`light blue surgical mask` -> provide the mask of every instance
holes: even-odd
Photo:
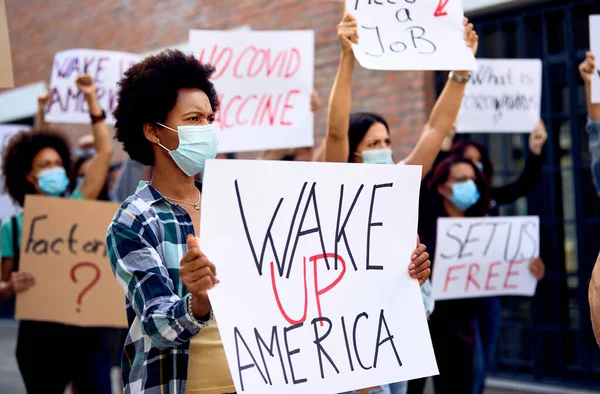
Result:
[[[78,177],[77,176],[76,183],[76,184],[75,188],[78,189],[80,188],[84,180],[84,177],[82,176]]]
[[[69,184],[69,180],[63,167],[55,167],[41,171],[37,174],[38,186],[39,190],[43,193],[50,196],[62,196],[65,192]]]
[[[158,142],[159,146],[168,151],[173,160],[184,173],[189,176],[194,176],[204,171],[205,163],[207,159],[212,159],[216,158],[218,142],[212,124],[200,126],[179,126],[176,130],[157,122],[156,123],[165,128],[178,133],[179,141],[179,147],[175,150],[170,150]]]
[[[453,193],[449,200],[461,211],[465,212],[480,200],[480,194],[474,181],[469,179],[468,181],[452,184],[452,191]]]
[[[362,152],[361,154],[356,154],[362,157],[364,163],[371,164],[394,164],[394,162],[392,154],[392,150],[389,148],[385,148],[383,149],[367,150]]]

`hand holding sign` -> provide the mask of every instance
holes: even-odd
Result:
[[[14,294],[16,294],[27,290],[35,285],[35,280],[34,276],[30,273],[26,272],[12,272],[10,279],[10,285]]]
[[[594,73],[595,68],[595,57],[592,52],[588,51],[584,60],[579,66],[579,71],[582,78],[586,84],[591,83],[591,80]]]
[[[338,33],[338,38],[340,42],[343,53],[351,53],[353,49],[352,48],[352,44],[358,44],[358,24],[356,18],[352,14],[346,13],[341,22],[337,27]]]
[[[542,280],[545,274],[545,266],[541,258],[537,257],[530,262],[529,268],[531,273],[538,281]]]
[[[470,21],[466,17],[462,20],[465,27],[464,38],[468,47],[472,50],[474,57],[477,53],[478,49],[478,41],[479,37],[474,29],[474,25],[468,22]]]
[[[411,278],[418,279],[420,285],[422,285],[429,277],[431,273],[431,268],[430,270],[431,263],[429,259],[429,253],[426,252],[426,246],[420,243],[419,237],[417,237],[417,247],[413,253],[411,257],[411,263],[409,266],[409,271]]]
[[[181,264],[180,275],[182,282],[186,287],[192,296],[192,307],[195,316],[204,316],[209,313],[211,308],[206,291],[211,288],[219,282],[216,278],[216,268],[200,250],[199,245],[195,237],[190,234],[187,239],[188,252],[182,257]]]
[[[529,145],[530,151],[536,155],[540,155],[542,151],[543,146],[547,139],[548,135],[543,120],[540,120],[538,124],[535,129],[531,133],[529,139]]]

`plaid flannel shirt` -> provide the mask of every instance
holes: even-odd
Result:
[[[112,269],[126,296],[126,309],[129,328],[122,359],[122,375],[125,394],[134,393],[184,394],[186,390],[187,372],[190,340],[210,321],[197,321],[187,308],[189,295],[179,276],[180,260],[187,251],[186,240],[188,234],[194,234],[193,223],[185,209],[168,201],[155,189],[146,182],[141,182],[135,194],[129,197],[117,212],[107,231],[107,246]]]
[[[593,177],[594,184],[596,188],[598,194],[600,197],[600,121],[595,121],[588,118],[588,122],[586,128],[589,135],[589,150],[592,156],[592,161],[591,166]]]

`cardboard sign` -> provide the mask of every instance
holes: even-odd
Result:
[[[470,81],[467,86],[461,108],[456,122],[457,132],[521,132],[530,133],[537,125],[540,119],[542,87],[542,62],[538,59],[477,59],[477,70],[472,72]]]
[[[9,36],[5,2],[4,0],[0,0],[0,88],[10,88],[14,87],[14,82],[12,64],[11,50]]]
[[[189,39],[193,52],[200,62],[212,64],[217,69],[212,78],[220,98],[221,104],[215,120],[219,144],[218,149],[219,153],[313,146],[313,115],[310,109],[310,96],[313,89],[314,61],[314,31],[272,31],[250,32],[191,30]]]
[[[0,220],[16,213],[20,208],[8,194],[5,189],[5,178],[0,167]],[[30,126],[26,125],[17,125],[11,124],[7,125],[0,125],[0,157],[4,157],[4,151],[10,139],[16,134],[21,131],[26,131],[30,129]]]
[[[90,124],[90,117],[86,101],[82,93],[78,90],[75,82],[77,77],[82,74],[87,74],[94,78],[98,90],[97,93],[100,106],[106,112],[106,124],[112,124],[116,123],[112,114],[117,105],[118,82],[126,70],[142,59],[141,55],[121,52],[89,49],[72,49],[60,52],[55,55],[51,79],[51,85],[49,89],[50,97],[45,118],[47,122],[66,123],[77,123]]]
[[[201,247],[217,268],[217,276],[221,282],[209,293],[237,393],[335,393],[438,374],[418,283],[409,277],[408,266],[416,241],[418,194],[422,168],[416,166],[395,166],[227,160],[212,160],[207,163],[202,205],[201,230]]]
[[[590,15],[589,19],[590,41],[590,48],[591,52],[595,55],[596,63],[596,69],[592,77],[592,96],[591,94],[592,103],[600,103],[600,15]]]
[[[354,53],[361,66],[368,69],[385,70],[471,70],[475,68],[475,59],[471,49],[467,47],[464,38],[463,11],[461,1],[437,0],[376,1],[366,0],[346,0],[346,10],[357,18],[358,24],[359,43],[354,46]]]
[[[529,271],[529,264],[532,259],[539,256],[539,216],[522,216],[517,217],[453,218],[438,218],[437,239],[432,279],[434,298],[438,300],[472,298],[503,295],[512,295],[533,296],[538,282]]]
[[[21,242],[20,271],[30,272],[35,276],[36,284],[25,292],[18,294],[16,308],[16,318],[22,320],[32,320],[57,322],[80,326],[88,326],[127,327],[125,311],[125,297],[112,272],[107,256],[105,241],[106,230],[120,204],[113,203],[56,198],[28,195],[25,201],[24,217]]]

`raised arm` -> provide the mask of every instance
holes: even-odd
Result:
[[[592,156],[592,161],[591,166],[594,183],[598,194],[600,197],[600,103],[592,103],[591,94],[591,79],[594,72],[597,72],[594,55],[590,52],[586,52],[586,57],[579,67],[580,73],[584,81],[586,94],[586,100],[589,120],[586,128],[589,135],[589,150]]]
[[[93,78],[88,75],[82,75],[77,78],[76,84],[79,90],[83,93],[88,105],[90,115],[94,120],[92,124],[94,140],[95,152],[80,188],[81,193],[85,199],[96,199],[102,190],[105,184],[109,170],[112,153],[112,144],[109,131],[103,117],[103,111],[99,104],[96,92],[96,87]]]
[[[405,164],[422,165],[422,177],[425,177],[432,165],[445,139],[452,135],[453,126],[461,106],[466,86],[470,73],[469,71],[453,71],[453,78],[449,78],[440,96],[436,102],[429,118],[415,147],[406,159],[404,160]],[[465,28],[464,38],[467,46],[471,48],[475,55],[478,47],[478,36],[473,27],[466,17],[464,20]]]
[[[358,39],[357,20],[350,14],[346,14],[337,28],[342,51],[338,70],[329,99],[327,119],[327,130],[324,145],[324,159],[328,162],[347,162],[349,153],[349,142],[348,135],[351,107],[351,88],[352,76],[355,60],[352,48],[352,43],[357,43]]]
[[[45,111],[47,103],[49,100],[49,95],[47,91],[38,97],[38,108],[35,119],[35,126],[38,128],[47,128],[48,124],[45,120]]]
[[[547,139],[547,134],[545,126],[542,120],[540,120],[537,127],[531,132],[529,139],[529,145],[530,153],[527,158],[522,173],[516,181],[503,186],[492,188],[492,199],[499,205],[511,203],[518,199],[531,193],[538,184],[541,178],[544,160],[542,153],[543,146]]]

